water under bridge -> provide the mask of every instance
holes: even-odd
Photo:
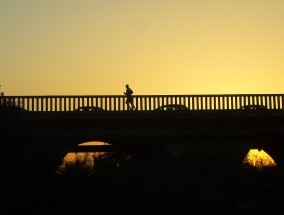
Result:
[[[227,95],[136,95],[132,97],[136,110],[128,110],[125,96],[115,95],[93,96],[5,96],[1,97],[1,137],[3,145],[13,144],[12,150],[23,151],[25,155],[29,155],[36,163],[57,165],[67,153],[72,151],[129,150],[147,151],[154,150],[164,150],[177,157],[182,156],[191,156],[215,154],[215,158],[226,155],[240,159],[252,148],[263,149],[273,157],[278,164],[284,162],[284,149],[283,145],[284,125],[284,94],[229,94]],[[90,141],[101,141],[111,144],[110,148],[81,147],[77,144]],[[186,106],[184,110],[157,110],[160,106],[174,105]],[[104,111],[76,111],[79,107],[100,107]]]

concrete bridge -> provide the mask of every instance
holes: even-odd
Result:
[[[90,141],[101,141],[109,143],[117,150],[144,151],[166,151],[176,159],[181,159],[186,156],[196,157],[201,156],[208,159],[223,159],[224,163],[229,160],[240,165],[241,161],[249,150],[253,148],[263,149],[275,159],[276,163],[281,165],[284,160],[284,148],[282,143],[284,134],[284,113],[283,109],[284,95],[198,95],[150,96],[137,96],[133,98],[137,108],[135,111],[128,111],[125,105],[124,96],[32,96],[28,97],[20,96],[3,97],[1,101],[2,111],[0,111],[1,123],[1,133],[2,145],[13,145],[10,149],[16,150],[24,154],[40,167],[55,169],[69,151],[105,150],[101,149],[79,148],[78,144]],[[173,104],[184,105],[189,109],[174,111],[164,111],[156,110],[159,106]],[[82,106],[99,106],[106,111],[88,112],[79,112],[74,110]],[[19,107],[25,110],[14,110],[13,107]]]

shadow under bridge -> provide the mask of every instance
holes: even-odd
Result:
[[[232,110],[225,111],[163,111],[159,112],[151,111],[120,111],[96,113],[52,112],[34,112],[28,113],[22,116],[20,123],[25,123],[21,134],[32,144],[34,149],[38,150],[39,159],[43,159],[43,154],[45,157],[45,162],[50,162],[57,166],[68,152],[77,151],[92,151],[105,150],[96,146],[90,147],[78,147],[77,145],[84,142],[93,141],[103,141],[111,144],[111,147],[105,149],[106,151],[111,150],[140,151],[140,152],[160,149],[168,151],[174,158],[179,159],[190,156],[196,159],[214,156],[215,159],[230,159],[240,165],[242,160],[248,151],[253,148],[263,149],[273,157],[278,164],[282,163],[282,159],[284,155],[284,150],[282,142],[284,132],[283,113],[279,111],[262,112],[264,111],[247,112]]]

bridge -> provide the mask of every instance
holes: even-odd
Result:
[[[4,140],[2,146],[13,143],[13,149],[23,152],[41,165],[51,164],[56,167],[66,154],[71,151],[105,150],[101,149],[79,147],[78,144],[90,141],[101,141],[109,143],[117,150],[136,150],[140,151],[161,150],[167,151],[176,156],[195,156],[199,154],[223,158],[225,154],[239,162],[251,148],[263,149],[273,157],[278,164],[284,162],[284,149],[282,145],[284,130],[284,94],[240,94],[236,95],[137,95],[132,97],[136,110],[128,110],[125,101],[125,96],[116,95],[94,96],[89,95],[85,96],[6,96],[1,97],[1,109],[0,113],[1,123],[1,139]],[[186,110],[167,111],[157,110],[161,106],[173,104],[187,106]],[[75,111],[80,107],[92,106],[101,107],[105,111],[83,112]]]

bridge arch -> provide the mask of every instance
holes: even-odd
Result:
[[[157,147],[164,148],[176,157],[189,156],[193,157],[198,153],[207,153],[208,156],[217,155],[221,158],[225,154],[221,151],[227,151],[242,158],[252,148],[262,148],[275,159],[278,164],[283,162],[284,146],[279,142],[283,140],[284,132],[284,94],[270,95],[186,95],[164,96],[135,96],[134,100],[138,108],[137,111],[125,111],[123,96],[16,96],[1,98],[1,104],[16,106],[20,104],[28,111],[18,112],[10,111],[6,108],[0,111],[1,124],[1,135],[13,139],[18,138],[18,142],[25,142],[25,144],[13,144],[17,149],[34,158],[33,165],[40,167],[40,163],[56,167],[66,154],[80,143],[95,140],[111,143],[113,148],[120,149],[127,147],[134,149],[141,149],[141,146],[149,149]],[[95,113],[82,113],[74,111],[80,105],[102,105],[106,111]],[[159,105],[178,104],[189,106],[189,110],[175,111],[156,111]],[[242,109],[245,107],[264,107],[268,109]],[[270,140],[274,140],[271,145]],[[186,155],[181,155],[186,151]]]

